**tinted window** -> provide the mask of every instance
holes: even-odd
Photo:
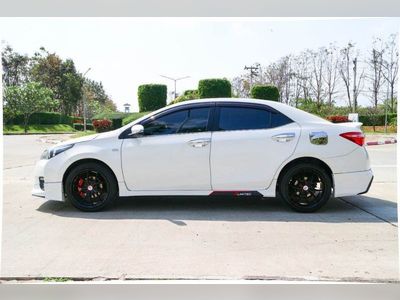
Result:
[[[187,118],[184,122],[178,132],[181,133],[202,132],[207,130],[207,126],[208,122],[210,108],[195,108],[195,109],[191,109]]]
[[[188,110],[184,110],[182,111],[174,112],[161,117],[155,119],[143,125],[144,127],[144,135],[160,135],[171,134],[176,133],[182,124],[187,118],[188,114]]]
[[[276,112],[277,113],[273,112],[271,114],[271,128],[276,127],[282,126],[290,123],[293,122],[291,119],[284,115],[280,113]]]
[[[261,129],[270,128],[271,114],[269,111],[260,109],[253,108],[239,107],[220,107],[219,128],[221,130],[238,130],[257,129]]]

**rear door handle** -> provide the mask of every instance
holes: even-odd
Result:
[[[281,133],[283,134],[279,134],[272,136],[272,138],[273,140],[279,142],[288,142],[294,139],[295,137],[295,133]]]
[[[211,139],[206,139],[208,138],[204,139],[203,138],[201,139],[190,140],[188,143],[189,145],[195,148],[199,148],[207,146],[211,141]]]

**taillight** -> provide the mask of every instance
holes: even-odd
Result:
[[[355,143],[360,146],[362,146],[364,145],[365,137],[363,133],[361,132],[348,132],[340,134],[340,136],[346,139]]]

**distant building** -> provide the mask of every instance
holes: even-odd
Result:
[[[128,103],[126,103],[122,106],[124,106],[124,111],[125,113],[129,113],[130,111],[130,106],[132,106]]]

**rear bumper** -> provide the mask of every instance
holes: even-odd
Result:
[[[372,183],[373,179],[373,175],[372,170],[368,169],[370,170],[365,171],[333,174],[334,180],[334,185],[335,189],[334,196],[337,197],[346,196],[350,196],[367,193]]]

